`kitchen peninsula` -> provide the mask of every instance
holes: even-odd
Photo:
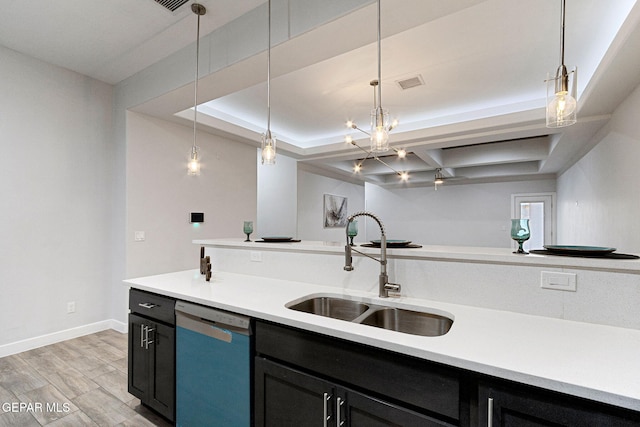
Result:
[[[213,266],[213,277],[209,283],[195,270],[127,280],[127,284],[133,288],[249,316],[262,322],[317,334],[434,363],[454,370],[479,376],[478,385],[488,378],[533,386],[550,392],[603,403],[616,412],[620,407],[640,412],[640,365],[636,363],[640,348],[640,320],[630,314],[640,297],[640,261],[543,256],[537,255],[517,256],[507,249],[425,247],[417,249],[388,249],[390,281],[402,284],[402,297],[383,299],[377,296],[377,264],[364,257],[354,257],[355,272],[343,272],[344,249],[341,243],[308,242],[290,243],[243,242],[236,240],[200,240],[193,243],[204,246]],[[454,321],[449,333],[437,337],[422,337],[292,310],[286,306],[312,296],[331,296],[445,315]],[[544,289],[540,286],[542,272],[575,275],[577,290],[573,292]],[[621,410],[640,424],[640,415]],[[374,256],[379,251],[374,248],[361,248]],[[480,387],[477,396],[484,397],[488,388]]]

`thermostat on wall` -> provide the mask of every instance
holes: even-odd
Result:
[[[194,212],[190,213],[190,222],[193,223],[203,223],[204,221],[204,213],[202,212]]]

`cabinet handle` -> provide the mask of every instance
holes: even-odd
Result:
[[[493,415],[493,398],[488,398],[487,408],[488,414],[488,416],[487,427],[492,427],[493,423],[492,421]]]
[[[145,332],[146,326],[143,324],[141,324],[140,327],[141,331],[140,332],[141,339],[140,342],[140,347],[143,348],[145,343]]]
[[[146,302],[144,303],[139,303],[138,305],[143,308],[150,309],[151,309],[158,306],[152,303]]]
[[[148,349],[150,344],[153,344],[154,342],[154,341],[149,339],[149,333],[154,331],[156,329],[147,327],[146,332],[146,338],[145,349]]]
[[[149,339],[149,333],[154,331],[154,328],[152,328],[146,325],[142,324],[140,326],[141,329],[140,334],[141,335],[140,346],[141,348],[148,349],[150,344],[154,344],[154,341]]]
[[[337,398],[336,411],[336,427],[340,427],[344,424],[344,420],[341,420],[341,408],[344,403],[344,401],[339,397]]]
[[[330,420],[330,416],[328,413],[328,402],[331,400],[332,396],[325,392],[324,394],[323,392],[323,427],[328,427],[328,421]]]

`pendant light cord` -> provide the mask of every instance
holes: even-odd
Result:
[[[268,46],[267,69],[267,108],[268,112],[267,131],[267,137],[271,139],[270,124],[270,119],[271,115],[270,108],[270,90],[271,68],[271,60],[270,56],[271,44],[271,0],[269,0],[268,3]]]
[[[199,72],[199,44],[200,36],[199,38],[200,28],[200,17],[204,12],[199,9],[194,11],[197,15],[197,27],[196,50],[196,65],[195,69],[194,90],[194,117],[193,130],[194,134],[192,151],[196,149],[196,135],[197,119],[198,101],[197,103]]]
[[[378,24],[377,35],[378,41],[377,39],[378,61],[378,107],[382,110],[381,91],[381,0],[378,0],[378,10],[377,14],[378,14],[377,24]]]
[[[564,52],[565,40],[564,42],[565,36],[565,12],[566,0],[562,0],[561,13],[561,42],[560,61],[561,65],[564,65],[564,61],[565,57]]]

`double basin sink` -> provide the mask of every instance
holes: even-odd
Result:
[[[339,296],[310,296],[301,301],[297,300],[291,302],[286,305],[289,309],[375,327],[420,336],[440,336],[446,334],[450,329],[453,323],[452,317],[436,313],[411,310],[402,308],[385,306],[366,302],[343,298]]]

